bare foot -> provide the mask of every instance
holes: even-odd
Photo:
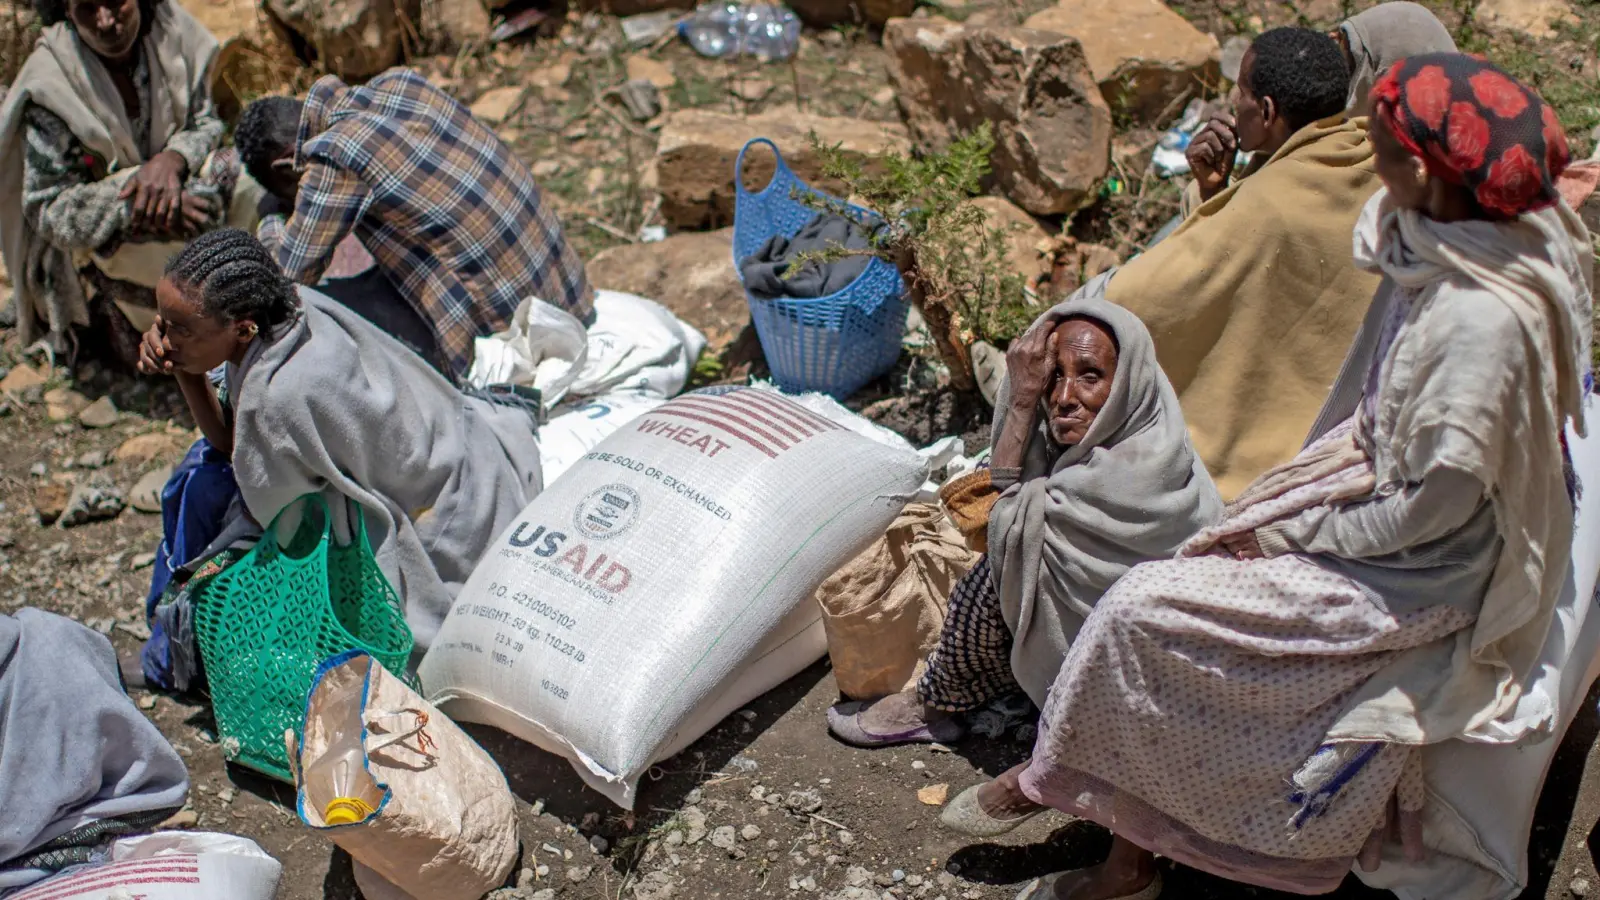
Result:
[[[1157,875],[1154,868],[1143,874],[1112,873],[1107,865],[1103,865],[1066,874],[1055,883],[1050,897],[1056,900],[1110,900],[1135,895],[1149,886]]]
[[[1022,817],[1045,808],[1031,801],[1023,792],[1020,786],[1020,775],[1028,764],[1024,762],[1008,770],[979,788],[977,799],[983,812],[995,819],[1006,821]]]
[[[884,697],[862,708],[859,714],[859,722],[864,729],[874,733],[893,733],[904,732],[949,719],[950,714],[929,708],[922,703],[916,692],[912,690]]]
[[[1067,873],[1057,880],[1050,895],[1055,900],[1112,900],[1137,894],[1150,886],[1157,877],[1154,855],[1117,835],[1106,863],[1094,867]]]

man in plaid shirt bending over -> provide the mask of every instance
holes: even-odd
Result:
[[[354,232],[370,252],[383,272],[435,332],[442,360],[459,380],[471,365],[474,338],[504,329],[520,301],[532,295],[564,309],[586,323],[592,322],[593,295],[580,258],[565,240],[559,220],[542,198],[528,167],[461,104],[409,69],[393,69],[354,89],[331,75],[318,80],[303,103],[283,96],[258,100],[243,113],[235,140],[249,173],[294,211],[289,217],[267,216],[257,233],[292,281],[316,285],[342,239]]]

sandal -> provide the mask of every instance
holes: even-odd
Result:
[[[860,724],[860,713],[869,705],[856,700],[832,706],[828,711],[827,716],[829,731],[845,743],[861,748],[877,748],[912,743],[950,743],[958,740],[965,735],[965,729],[952,718],[929,723],[899,732],[878,733],[867,730]]]
[[[1062,878],[1079,870],[1053,873],[1033,881],[1018,894],[1016,900],[1053,900],[1053,887]],[[1150,884],[1143,889],[1132,894],[1123,895],[1107,900],[1156,900],[1162,892],[1163,884],[1161,875],[1158,871]]]
[[[1044,809],[1035,810],[1014,818],[1002,819],[992,816],[983,809],[978,797],[982,783],[965,789],[950,802],[940,814],[940,821],[948,829],[967,836],[979,838],[993,838],[1006,834],[1040,814]]]

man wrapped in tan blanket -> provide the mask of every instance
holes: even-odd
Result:
[[[1258,475],[1298,452],[1368,307],[1378,280],[1350,264],[1350,234],[1364,203],[1378,188],[1363,120],[1344,117],[1350,71],[1342,50],[1327,34],[1282,27],[1259,36],[1243,60],[1234,99],[1236,117],[1220,116],[1196,137],[1189,154],[1201,194],[1201,204],[1172,235],[1115,273],[1106,296],[1141,317],[1154,338],[1160,363],[1178,394],[1194,443],[1224,498],[1230,499]],[[1238,148],[1257,154],[1248,177],[1228,183]]]

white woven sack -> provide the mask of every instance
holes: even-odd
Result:
[[[588,782],[623,807],[632,808],[637,781],[653,763],[688,744],[733,709],[817,660],[825,649],[813,595],[820,582],[882,534],[923,481],[926,463],[912,451],[877,444],[770,391],[738,388],[688,394],[647,413],[603,441],[534,501],[488,551],[464,587],[419,670],[428,698],[458,720],[486,722],[570,759]]]
[[[419,900],[476,900],[504,883],[519,854],[515,804],[502,772],[492,758],[455,724],[364,652],[350,651],[324,662],[308,697],[303,737],[296,746],[292,730],[286,734],[292,767],[297,775],[297,809],[301,818],[393,886]],[[299,775],[325,752],[336,731],[354,720],[362,725],[366,765],[358,795],[376,811],[360,823],[328,827],[318,804],[310,801]]]
[[[233,835],[203,832],[158,832],[114,841],[105,863],[72,868],[9,897],[15,900],[217,900],[274,900],[282,866],[251,840]]]

